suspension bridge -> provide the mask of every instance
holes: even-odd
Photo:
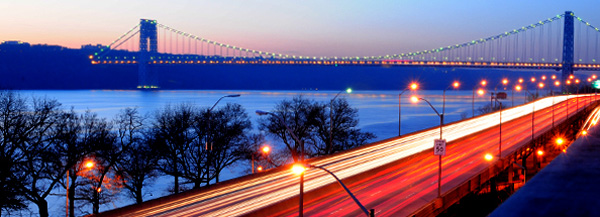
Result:
[[[535,23],[488,37],[473,40],[463,43],[426,50],[404,53],[373,56],[302,56],[244,48],[200,37],[168,26],[149,19],[141,19],[140,23],[103,48],[89,57],[92,64],[138,64],[138,88],[158,88],[158,80],[156,74],[152,69],[153,65],[186,64],[242,64],[283,65],[378,66],[448,67],[493,68],[551,70],[562,71],[562,80],[566,81],[575,70],[600,70],[600,65],[597,61],[600,57],[598,50],[600,46],[600,29],[587,22],[570,11],[566,12]]]

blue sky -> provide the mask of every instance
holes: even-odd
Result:
[[[127,1],[107,0],[99,1],[79,0],[4,0],[0,4],[0,41],[11,40],[20,40],[32,43],[53,44],[76,48],[83,44],[108,44],[138,23],[140,18],[156,19],[160,23],[202,37],[237,46],[266,51],[298,55],[319,56],[346,56],[381,55],[416,51],[455,44],[493,35],[534,23],[570,10],[595,26],[600,26],[600,1],[559,1],[555,0],[539,1],[525,1],[509,0],[497,1],[465,0],[457,1],[431,0],[427,1],[407,0],[356,1],[352,0],[292,0],[288,1],[262,0],[233,0],[213,1],[173,0],[169,1],[149,0],[131,0]]]

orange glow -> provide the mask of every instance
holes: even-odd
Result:
[[[487,154],[484,156],[485,160],[489,161],[493,160],[494,156],[493,158],[493,155],[489,154]]]
[[[519,83],[523,83],[523,79],[521,78],[519,78],[518,81]]]
[[[460,83],[456,81],[453,83],[453,87],[456,88],[458,88],[460,85]]]
[[[593,80],[590,78],[588,78],[587,81],[590,82]]]
[[[595,120],[593,120],[591,121],[592,125],[596,125],[597,121]]]
[[[569,75],[569,79],[573,79],[574,77],[574,75]]]
[[[538,84],[539,88],[543,88],[545,86],[544,83],[540,83]]]
[[[268,154],[270,151],[270,147],[269,146],[265,146],[261,149],[263,153]]]
[[[587,135],[587,131],[585,130],[584,130],[580,133],[583,135]]]
[[[100,193],[101,192],[101,188],[97,188],[97,192]]]
[[[552,79],[556,79],[556,75],[552,75],[551,78]]]
[[[410,98],[413,103],[417,103],[419,100],[419,98],[415,96],[411,96],[411,98]]]
[[[479,94],[477,95],[481,95],[479,96],[484,95],[485,91],[482,89],[478,89],[477,93]]]
[[[558,81],[556,81],[554,82],[555,86],[559,86],[560,84],[560,82]]]
[[[258,166],[257,169],[257,171],[262,172],[263,171],[263,167],[262,166]]]
[[[566,149],[562,149],[562,152],[565,153],[566,153]]]
[[[507,79],[503,79],[502,82],[504,85],[508,84],[508,80]]]
[[[519,91],[523,88],[519,85],[517,85],[516,87],[515,85],[515,90],[518,91]]]
[[[85,163],[85,167],[89,169],[93,168],[95,165],[93,161],[88,161]]]
[[[487,82],[486,80],[482,80],[480,84],[482,85],[480,86],[486,86]]]
[[[556,144],[559,145],[560,145],[564,144],[564,140],[561,138],[557,138],[556,140]]]
[[[576,84],[580,83],[580,81],[581,80],[577,79],[575,81]]]
[[[416,83],[411,83],[410,88],[412,90],[416,90],[418,88],[418,84]]]
[[[592,75],[592,79],[596,79],[596,75]]]
[[[541,156],[545,153],[541,150],[538,150],[537,153],[538,156]]]
[[[546,80],[546,76],[544,74],[541,78],[542,80]]]
[[[570,79],[569,81],[568,79],[566,82],[567,85],[570,85],[571,83]]]
[[[531,82],[535,82],[536,80],[533,76],[531,79]]]
[[[292,168],[292,172],[298,175],[300,175],[307,169],[302,165],[298,164],[294,164]]]

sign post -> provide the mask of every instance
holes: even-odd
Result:
[[[445,156],[446,152],[446,140],[444,139],[435,139],[434,142],[434,155]]]

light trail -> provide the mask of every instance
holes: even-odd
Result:
[[[400,178],[404,183],[413,183],[407,186],[392,188],[383,180],[376,180],[372,183],[364,181],[347,185],[367,208],[367,204],[375,204],[376,208],[393,209],[383,215],[398,213],[392,210],[413,208],[415,199],[407,200],[401,198],[417,198],[421,201],[431,201],[437,188],[437,159],[428,158],[417,161],[413,160],[395,165],[388,164],[432,148],[434,139],[439,138],[439,128],[435,127],[430,129],[404,136],[400,138],[385,140],[324,158],[306,160],[311,164],[325,167],[342,179],[364,173],[386,165],[395,169],[383,170],[394,175],[385,175],[386,180],[395,180]],[[157,205],[125,212],[122,216],[237,216],[246,215],[285,200],[298,196],[298,177],[285,168],[265,172],[250,178],[235,179],[187,196],[174,196],[172,200],[163,202]],[[480,133],[484,131],[498,131],[500,113],[497,112],[443,126],[443,136],[450,144],[458,140],[462,141],[460,145],[451,146],[443,160],[443,169],[442,190],[449,190],[448,184],[458,182],[459,177],[469,176],[470,171],[485,168],[487,164],[481,161],[485,152],[497,153],[498,149],[498,135],[494,133]],[[537,112],[553,106],[553,97],[547,97],[534,102],[502,110],[503,133],[502,144],[503,153],[508,153],[526,142],[531,136],[531,122],[529,118],[534,106],[536,110],[536,133],[548,128],[548,124],[551,120],[551,112]],[[361,215],[360,209],[340,193],[320,199],[329,201],[321,206],[305,200],[306,212],[315,215],[330,214],[334,212]],[[305,192],[315,190],[323,186],[335,183],[335,179],[323,171],[317,170],[308,170],[305,174]],[[566,119],[566,104],[567,96],[554,96],[555,120],[558,124]],[[582,100],[594,95],[581,95],[577,97],[569,96],[569,113],[575,113],[574,109],[578,100],[580,110],[591,100]],[[374,194],[385,195],[386,200],[379,198],[363,196]],[[511,126],[504,124],[514,120],[519,123]],[[276,214],[293,215],[291,211]],[[343,200],[330,207],[332,201]],[[398,195],[390,196],[388,192],[394,192]],[[464,162],[467,158],[472,160]]]

